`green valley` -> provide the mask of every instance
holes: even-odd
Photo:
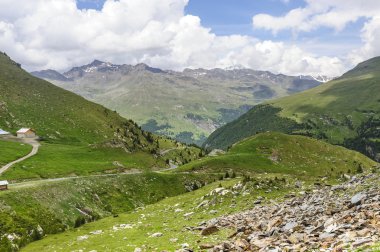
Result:
[[[202,144],[212,131],[244,113],[254,105],[269,99],[281,97],[314,87],[322,83],[310,76],[289,76],[263,71],[257,71],[250,69],[186,69],[180,72],[176,71],[166,71],[143,64],[133,65],[117,65],[96,60],[89,64],[74,68],[62,74],[52,70],[48,70],[31,73],[36,76],[47,80],[57,85],[118,112],[123,116],[133,119],[141,125],[143,129],[157,134],[169,136],[182,142]]]

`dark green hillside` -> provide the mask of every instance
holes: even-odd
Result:
[[[190,163],[179,168],[182,171],[213,172],[224,172],[232,170],[238,173],[259,173],[286,174],[298,177],[304,180],[317,179],[321,176],[325,176],[331,179],[339,177],[343,174],[354,173],[361,170],[370,170],[376,163],[365,156],[357,152],[345,149],[344,147],[336,146],[311,138],[303,136],[292,136],[274,132],[262,133],[246,139],[232,146],[226,154],[214,157],[207,157]]]
[[[380,56],[362,63],[339,78],[309,90],[287,97],[275,100],[253,108],[247,114],[215,131],[205,143],[208,148],[226,148],[236,142],[259,132],[275,130],[287,133],[301,134],[327,140],[331,143],[343,145],[353,149],[358,150],[375,159],[380,160],[378,154],[380,150],[379,140],[380,130]]]

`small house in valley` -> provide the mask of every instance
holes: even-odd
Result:
[[[21,128],[21,129],[17,131],[17,137],[20,138],[32,138],[36,137],[36,133],[35,130],[34,130],[30,128]]]
[[[1,129],[0,130],[0,136],[7,136],[12,135],[10,133]]]
[[[8,189],[8,185],[9,185],[8,181],[4,180],[6,181],[0,181],[0,191],[7,190]]]

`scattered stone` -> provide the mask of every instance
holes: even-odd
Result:
[[[188,243],[184,243],[180,245],[182,246],[181,247],[184,249],[189,248],[189,244]]]
[[[210,212],[208,213],[213,214],[217,214],[219,212],[216,210],[210,210]]]
[[[90,232],[90,234],[94,235],[98,235],[103,233],[103,231],[101,230],[98,230]]]
[[[178,238],[171,238],[169,241],[172,243],[177,243],[178,242]]]
[[[77,241],[83,241],[88,239],[90,237],[88,235],[85,235],[77,237]]]
[[[295,186],[297,188],[301,188],[302,186],[302,182],[300,181],[296,181]]]
[[[353,243],[352,246],[355,248],[359,247],[365,244],[372,242],[372,239],[368,238],[364,238],[364,239],[359,240]]]
[[[188,212],[190,213],[186,213],[182,216],[186,217],[189,217],[195,213],[193,212]]]
[[[202,244],[198,247],[201,249],[210,249],[214,248],[214,245],[210,244]]]
[[[213,234],[219,231],[218,227],[214,226],[209,226],[205,228],[201,231],[201,235],[206,236]]]
[[[164,235],[162,233],[158,232],[156,233],[155,233],[149,236],[152,237],[161,237]]]
[[[283,228],[283,229],[285,232],[288,231],[292,230],[298,226],[297,222],[288,222]]]
[[[367,194],[359,193],[355,195],[351,198],[351,204],[355,206],[356,205],[357,205],[361,204],[363,200],[365,200],[367,196],[365,195]]]

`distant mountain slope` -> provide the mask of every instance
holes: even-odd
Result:
[[[276,75],[269,72],[241,68],[221,69],[186,69],[182,72],[165,71],[142,64],[134,65],[117,65],[96,60],[90,64],[74,68],[64,74],[48,71],[33,72],[32,74],[98,103],[117,111],[126,117],[134,120],[141,124],[143,129],[156,133],[170,136],[184,142],[201,144],[209,134],[219,127],[235,119],[254,105],[269,99],[281,97],[317,86],[321,83],[311,76],[294,76]]]
[[[208,139],[205,144],[208,148],[221,148],[225,149],[232,144],[246,137],[256,134],[257,132],[274,131],[307,135],[323,139],[335,144],[339,144],[359,151],[379,161],[380,144],[380,56],[361,63],[356,67],[339,78],[309,90],[283,98],[272,101],[256,106],[238,119],[215,131]]]

